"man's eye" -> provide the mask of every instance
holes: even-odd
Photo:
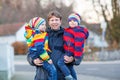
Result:
[[[51,20],[49,21],[53,21],[55,20]]]
[[[55,19],[55,21],[59,21],[59,19]]]

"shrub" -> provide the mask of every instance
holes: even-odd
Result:
[[[23,55],[27,53],[28,49],[27,44],[24,42],[17,41],[13,43],[12,44],[13,48],[14,46],[14,54],[17,55]]]

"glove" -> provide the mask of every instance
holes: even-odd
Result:
[[[72,63],[75,65],[80,65],[81,62],[83,58],[82,56],[78,59],[75,58],[75,61]]]

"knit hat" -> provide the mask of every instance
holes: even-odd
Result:
[[[77,21],[79,26],[81,21],[81,16],[77,13],[73,13],[71,14],[70,14],[68,18],[68,22],[72,20]]]
[[[40,17],[35,17],[31,19],[28,24],[29,24],[31,28],[35,30],[36,28],[37,30],[39,26],[44,22],[46,22],[45,19],[44,19]]]

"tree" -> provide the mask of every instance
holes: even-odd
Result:
[[[3,23],[7,23],[22,22],[27,22],[32,18],[38,16],[42,17],[46,19],[47,19],[47,14],[48,16],[49,11],[53,10],[57,10],[58,11],[62,14],[63,18],[63,25],[66,26],[67,24],[67,16],[72,12],[73,8],[73,4],[69,5],[71,6],[66,6],[63,2],[63,0],[59,0],[59,3],[55,3],[58,1],[52,0],[47,0],[47,2],[46,2],[47,4],[46,6],[41,4],[42,1],[46,1],[46,0],[28,0],[30,1],[24,0],[11,0],[13,1],[9,0],[2,0],[2,6],[1,4],[2,8],[0,14],[0,18],[1,18],[0,22]],[[59,5],[61,6],[58,6]]]
[[[40,1],[42,1],[42,0],[36,0],[37,5],[36,6],[37,9],[36,10],[38,10],[38,11],[36,11],[41,17],[45,18],[47,20],[47,16],[49,12],[53,10],[56,10],[61,13],[62,16],[62,24],[63,24],[63,26],[67,26],[67,18],[70,13],[73,12],[73,4],[70,5],[70,6],[66,6],[63,2],[62,0],[59,0],[59,3],[57,4],[55,1],[52,0],[48,0],[48,2],[47,1],[48,5],[46,7],[42,8],[42,5],[40,4]],[[57,6],[57,5],[60,5],[60,6]],[[44,1],[44,0],[43,0]]]
[[[98,15],[98,16],[102,16],[107,24],[107,32],[106,37],[108,41],[108,42],[110,45],[111,46],[114,48],[116,48],[120,47],[120,36],[119,38],[120,32],[120,22],[119,24],[120,18],[120,0],[111,0],[111,5],[110,2],[107,2],[103,0],[92,0],[93,5],[95,10]]]

